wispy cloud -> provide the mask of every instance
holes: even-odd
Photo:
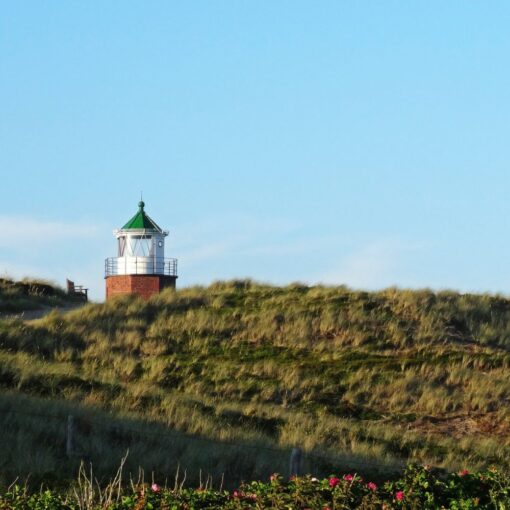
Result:
[[[328,253],[328,251],[333,249],[337,250],[341,247],[345,249],[347,244],[341,237],[337,235],[319,236],[308,233],[299,235],[297,239],[293,239],[283,238],[279,239],[275,242],[261,243],[251,249],[249,254],[261,256],[272,256],[276,257],[283,256],[293,256],[307,254]]]
[[[41,268],[36,265],[18,263],[8,260],[0,260],[0,277],[4,277],[17,279],[21,279],[25,277],[34,277],[46,279],[45,275],[41,273]]]
[[[189,247],[187,250],[179,251],[179,257],[187,262],[185,264],[192,265],[202,262],[209,261],[213,259],[220,259],[233,252],[240,245],[233,240],[222,242],[207,242],[193,247]]]
[[[271,220],[241,215],[234,215],[227,217],[218,217],[210,218],[194,223],[182,226],[170,233],[169,251],[171,252],[174,245],[178,248],[176,255],[184,260],[190,265],[206,261],[215,260],[235,256],[240,257],[247,253],[254,254],[262,249],[268,242],[273,243],[274,238],[284,238],[298,227],[295,223],[282,219],[275,219]]]
[[[25,216],[0,215],[0,247],[1,251],[0,274],[17,278],[30,277],[48,279],[63,286],[67,277],[91,288],[92,297],[102,299],[104,282],[102,276],[104,244],[108,243],[109,232],[107,228],[99,224],[82,221],[73,222],[51,221]]]
[[[63,222],[47,221],[29,217],[23,216],[0,215],[0,247],[5,247],[14,248],[18,245],[29,243],[47,243],[69,239],[84,238],[89,239],[98,235],[100,231],[98,227],[84,222],[68,223]]]
[[[233,213],[227,216],[212,216],[187,224],[181,224],[178,228],[174,229],[170,232],[170,238],[179,239],[179,246],[193,245],[199,242],[213,238],[222,240],[235,238],[239,240],[244,239],[250,239],[255,240],[261,236],[272,235],[292,232],[299,228],[300,224],[285,218],[268,218],[258,217],[237,213]]]
[[[401,270],[408,260],[409,254],[421,250],[424,246],[413,243],[408,243],[395,239],[387,239],[368,243],[355,249],[339,260],[336,265],[325,272],[316,275],[316,281],[328,284],[346,284],[353,287],[375,289],[395,285],[401,283],[403,275]]]
[[[205,283],[217,279],[249,276],[259,280],[281,283],[297,280],[313,283],[340,284],[364,288],[378,288],[398,284],[414,283],[411,279],[416,276],[416,257],[427,252],[427,248],[398,239],[384,239],[375,241],[347,240],[339,233],[322,232],[283,218],[271,219],[234,215],[227,217],[212,217],[182,226],[170,232],[165,256],[179,258],[180,284]],[[29,217],[0,215],[2,259],[0,263],[0,273],[6,273],[16,277],[31,276],[53,279],[62,283],[68,277],[91,288],[92,297],[102,300],[104,293],[103,256],[114,255],[115,247],[109,227],[85,222],[66,222],[46,221]]]

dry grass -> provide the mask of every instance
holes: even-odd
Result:
[[[246,478],[275,470],[274,464],[285,466],[288,449],[295,445],[339,463],[395,467],[408,459],[447,468],[478,468],[493,464],[509,467],[510,440],[508,403],[510,398],[510,382],[506,376],[510,363],[510,301],[498,296],[457,294],[449,292],[387,290],[373,293],[351,291],[347,288],[292,286],[282,288],[235,281],[165,292],[145,302],[129,296],[100,305],[90,305],[63,316],[55,313],[29,325],[16,321],[0,321],[0,381],[4,390],[41,399],[51,408],[63,402],[78,412],[107,412],[121,419],[140,419],[163,431],[178,431],[183,446],[166,451],[139,435],[132,445],[132,460],[169,472],[178,462],[196,473],[200,467],[218,476],[224,470]],[[118,462],[117,447],[100,431],[88,452],[111,452],[101,466],[105,473]],[[62,474],[54,453],[46,451],[36,470]],[[208,458],[192,436],[220,441]],[[328,470],[328,461],[309,460],[310,469]],[[273,448],[274,454],[242,448],[251,444]],[[21,425],[19,441],[32,432]],[[39,400],[26,400],[28,408],[41,404]],[[230,441],[239,445],[236,450],[224,445]],[[18,462],[20,472],[27,466]]]

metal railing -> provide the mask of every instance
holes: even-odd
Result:
[[[177,259],[171,258],[143,257],[110,257],[105,260],[105,277],[119,275],[144,275],[149,274],[171,276],[177,277]]]

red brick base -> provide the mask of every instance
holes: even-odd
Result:
[[[141,296],[142,298],[147,299],[152,295],[158,293],[165,288],[171,287],[175,289],[176,285],[176,276],[153,275],[118,275],[116,276],[110,276],[106,277],[106,298],[107,300],[117,295],[128,294],[136,294]]]

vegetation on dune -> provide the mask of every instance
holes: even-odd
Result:
[[[507,376],[510,363],[510,300],[497,296],[389,289],[378,292],[357,292],[344,287],[270,286],[244,281],[235,281],[160,293],[146,302],[130,296],[63,314],[52,312],[42,320],[26,323],[15,320],[0,321],[0,425],[3,431],[0,448],[9,454],[0,460],[2,474],[65,479],[83,456],[92,461],[100,475],[109,476],[124,450],[130,447],[129,470],[141,465],[164,475],[174,473],[178,464],[188,471],[188,480],[198,480],[199,470],[236,483],[242,479],[263,478],[273,471],[285,472],[291,447],[300,446],[305,452],[305,472],[327,475],[333,467],[367,472],[381,479],[411,461],[452,470],[485,468],[491,465],[510,468],[510,381]],[[79,417],[77,458],[65,458],[66,415]]]
[[[51,307],[62,306],[71,300],[63,290],[52,283],[43,280],[25,279],[21,281],[15,281],[9,277],[0,278],[0,314],[13,313],[17,313],[37,309],[44,307]]]
[[[178,477],[171,487],[163,487],[156,483],[132,482],[130,487],[123,486],[121,472],[106,487],[102,487],[82,469],[78,480],[71,491],[42,490],[31,494],[26,488],[15,485],[0,494],[0,507],[12,510],[46,509],[51,510],[131,510],[228,509],[232,510],[267,509],[281,510],[296,509],[320,510],[341,509],[384,509],[388,510],[445,509],[507,509],[510,504],[510,478],[494,469],[475,474],[463,469],[459,474],[438,475],[427,468],[410,466],[401,478],[379,485],[356,474],[349,473],[330,476],[321,480],[311,476],[297,477],[285,482],[279,474],[272,474],[266,482],[257,481],[246,483],[231,491],[214,489],[207,484],[192,489],[183,487]]]

